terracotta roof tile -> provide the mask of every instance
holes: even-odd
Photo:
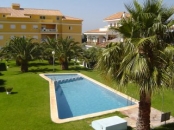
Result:
[[[10,16],[8,17],[29,17],[25,15],[45,15],[58,16],[62,16],[62,14],[59,10],[55,10],[39,9],[35,9],[25,8],[15,9],[3,7],[0,7],[0,13],[5,14],[9,14]]]
[[[79,20],[84,21],[81,19],[68,16],[64,16],[64,19],[62,20]]]
[[[122,18],[124,13],[125,13],[125,16],[128,17],[131,15],[128,13],[122,12],[118,12],[118,13],[111,15],[105,18],[104,20],[108,20],[121,19]]]

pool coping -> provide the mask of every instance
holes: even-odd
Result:
[[[79,120],[92,117],[100,116],[106,114],[113,113],[113,112],[126,110],[137,107],[138,105],[138,100],[135,99],[120,92],[111,88],[110,87],[99,82],[83,74],[79,73],[45,73],[43,74],[39,74],[40,76],[49,82],[50,101],[50,108],[51,120],[56,123],[65,123],[67,122]],[[58,111],[56,98],[55,89],[54,81],[44,75],[53,75],[53,74],[57,75],[58,74],[77,74],[103,87],[121,96],[129,100],[128,97],[131,98],[131,101],[136,104],[134,105],[133,105],[125,107],[109,110],[101,112],[93,113],[94,114],[89,114],[81,116],[74,117],[63,119],[59,119],[58,115]]]

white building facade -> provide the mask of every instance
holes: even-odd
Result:
[[[93,46],[98,45],[102,47],[103,45],[103,47],[108,44],[106,43],[115,42],[122,42],[123,40],[123,39],[120,33],[114,31],[109,28],[114,27],[116,28],[120,26],[119,22],[122,18],[129,17],[129,14],[124,12],[119,12],[117,13],[105,18],[104,21],[105,22],[107,22],[107,26],[106,26],[102,28],[97,29],[88,31],[83,34],[87,35],[87,45],[89,46]]]

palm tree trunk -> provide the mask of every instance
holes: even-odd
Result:
[[[68,62],[62,62],[62,70],[68,70]]]
[[[144,90],[140,92],[140,98],[139,107],[139,111],[137,123],[137,130],[150,130],[150,120],[151,104],[151,92],[147,93],[146,94],[145,90]]]
[[[48,62],[51,66],[53,63],[53,57],[51,55],[48,60]],[[55,62],[55,61],[54,60],[54,62]]]
[[[21,66],[21,60],[18,56],[16,59],[16,64],[17,66]]]
[[[23,61],[21,64],[21,72],[28,72],[28,62],[27,61]]]

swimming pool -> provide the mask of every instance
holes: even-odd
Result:
[[[79,119],[85,117],[97,114],[106,112],[107,111],[111,112],[112,111],[121,108],[129,106],[135,105],[135,103],[127,99],[119,94],[116,94],[112,89],[108,88],[100,83],[89,78],[81,74],[47,74],[43,75],[45,79],[46,79],[50,81],[50,83],[55,87],[53,88],[55,95],[54,99],[55,98],[57,113],[55,113],[58,118],[62,121],[66,121],[70,119],[74,119],[77,118]]]

